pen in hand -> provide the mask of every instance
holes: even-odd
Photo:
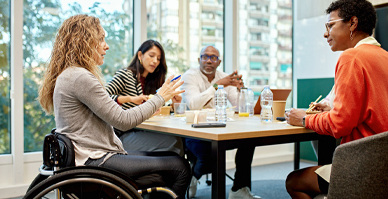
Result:
[[[179,78],[180,77],[182,76],[180,75],[176,76],[178,77],[173,78],[170,82],[172,82]]]
[[[172,82],[176,80],[182,76],[180,75],[176,76],[178,77],[173,78],[170,82]],[[160,88],[155,91],[158,92]]]

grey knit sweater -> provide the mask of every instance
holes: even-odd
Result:
[[[64,71],[58,76],[55,87],[53,96],[54,106],[54,110],[57,132],[64,134],[68,137],[78,146],[84,149],[92,151],[116,153],[126,153],[119,138],[115,134],[112,127],[125,131],[130,129],[138,125],[147,119],[159,108],[163,105],[165,101],[160,95],[156,95],[145,103],[139,106],[124,111],[117,103],[113,101],[95,76],[86,69],[79,67],[70,67]]]

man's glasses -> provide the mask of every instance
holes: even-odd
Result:
[[[332,26],[335,24],[331,22],[335,22],[344,20],[345,19],[336,19],[338,20],[333,20],[325,23],[326,30],[329,34],[332,27]]]
[[[219,59],[219,57],[215,55],[210,56],[206,55],[202,55],[200,56],[202,61],[206,61],[209,60],[210,57],[211,62],[217,62]]]

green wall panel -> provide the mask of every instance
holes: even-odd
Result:
[[[308,142],[300,142],[300,158],[306,160],[313,161],[317,161],[317,157],[316,156],[313,148],[311,144],[311,141],[306,141]]]
[[[300,108],[308,108],[308,107],[310,103],[315,101],[319,96],[320,95],[322,95],[322,100],[329,93],[331,89],[334,84],[334,78],[320,78],[318,79],[298,79],[297,82],[297,107]]]
[[[334,84],[334,78],[319,78],[315,79],[297,79],[297,108],[308,108],[309,104],[317,99],[321,94],[323,99],[329,93],[331,89]],[[313,161],[317,161],[317,158],[312,147],[311,142],[300,142],[300,155],[301,159]]]

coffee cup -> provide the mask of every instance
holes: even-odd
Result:
[[[191,110],[187,111],[186,112],[186,122],[189,123],[196,123],[207,122],[207,111]]]
[[[273,114],[273,118],[275,121],[277,117],[284,117],[285,111],[286,101],[273,101],[273,107],[272,105]]]

